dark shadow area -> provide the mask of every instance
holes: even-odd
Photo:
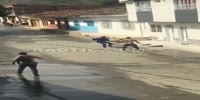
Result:
[[[31,96],[35,96],[39,97],[42,96],[43,92],[47,90],[40,81],[40,77],[34,77],[34,80],[32,81],[27,80],[23,75],[18,75],[18,78],[25,84],[23,86],[25,87],[23,87],[25,91],[28,91],[26,93]]]
[[[166,88],[162,88],[154,86],[149,85],[143,82],[137,81],[133,81],[121,79],[113,79],[94,82],[96,81],[87,81],[91,84],[96,84],[97,87],[103,87],[112,84],[112,89],[113,89],[120,92],[121,91],[127,90],[127,93],[133,95],[130,97],[126,97],[114,95],[112,95],[112,93],[107,94],[91,91],[75,88],[64,86],[56,85],[49,83],[44,82],[39,80],[39,78],[34,78],[33,80],[29,80],[23,76],[18,77],[20,80],[13,78],[4,79],[0,78],[0,89],[1,87],[0,94],[0,99],[3,100],[56,100],[199,100],[200,96],[187,92],[182,91],[170,86]],[[63,80],[64,81],[59,81],[61,82],[65,81]]]
[[[41,82],[39,78],[40,77],[34,77],[34,80],[30,80],[26,79],[23,75],[20,75],[19,78],[23,84],[22,87],[23,85],[22,91],[26,93],[29,97],[35,97],[39,98],[35,100],[43,100],[42,98],[45,96],[49,96],[47,97],[51,99],[50,100],[53,98],[56,100],[136,100],[130,98],[118,96],[106,94],[100,93],[89,91],[76,89],[74,88],[66,87],[55,85],[49,83]],[[56,91],[53,90],[55,89]]]

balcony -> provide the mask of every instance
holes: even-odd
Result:
[[[187,22],[189,23],[198,22],[198,16],[197,5],[196,7],[197,3],[197,0],[174,0],[175,14],[176,23],[177,22]]]
[[[196,9],[196,0],[175,0],[174,5],[175,5],[175,9],[178,10],[186,10],[189,9],[187,10]]]
[[[180,4],[182,5],[178,4],[180,5],[175,5],[175,9],[178,10],[183,10],[192,9],[196,9],[196,4]]]
[[[153,20],[153,15],[151,6],[150,1],[151,0],[146,0],[148,1],[137,1],[135,2],[136,8],[137,17],[139,22],[152,22]]]
[[[138,1],[140,2],[135,2],[136,6],[136,10],[139,11],[151,11],[152,10],[151,7],[150,1]]]

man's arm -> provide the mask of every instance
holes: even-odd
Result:
[[[138,41],[136,40],[132,40],[135,42],[139,44],[142,44]]]
[[[123,43],[125,41],[122,39],[118,39],[120,40],[116,40],[113,42]]]
[[[19,56],[15,58],[12,62],[12,63],[14,66],[16,62],[19,62]]]

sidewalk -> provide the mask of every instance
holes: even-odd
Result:
[[[149,49],[148,47],[151,47],[149,48],[152,49],[160,49],[158,50],[166,49],[177,50],[194,53],[200,53],[200,45],[194,44],[182,44],[173,42],[169,42],[161,41],[151,40],[147,37],[133,37],[142,43],[143,44],[152,44],[150,45],[141,45],[139,46],[146,47]],[[95,34],[90,35],[84,34],[81,35],[80,33],[72,32],[72,34],[70,33],[69,35],[71,36],[78,37],[86,39],[91,39],[92,37],[96,37],[100,35],[93,35]],[[111,42],[113,40],[119,39],[119,37],[110,37]],[[150,46],[155,46],[153,47]],[[176,53],[178,53],[177,51]]]
[[[147,37],[133,37],[139,41],[141,41],[142,44],[152,44],[149,46],[159,46],[163,45],[164,47],[165,48],[178,50],[191,52],[196,53],[200,53],[200,45],[192,44],[184,44],[186,45],[182,44],[173,42],[169,42],[161,41],[151,40]],[[85,33],[75,32],[71,32],[69,35],[76,37],[79,37],[87,39],[91,39],[93,37],[99,37],[103,35],[103,34],[94,33],[94,34]],[[115,36],[111,37],[113,36],[110,37],[111,40],[115,40],[119,38],[122,38],[122,35],[121,37],[119,36],[113,37]],[[105,35],[106,37],[106,34]]]
[[[178,50],[191,52],[196,53],[200,53],[200,45],[192,44],[184,44],[186,45],[183,44],[170,42],[158,41],[144,41],[141,43],[148,43],[152,45],[162,45],[166,48]]]

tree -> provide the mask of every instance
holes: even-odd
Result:
[[[8,15],[8,11],[7,10],[4,6],[0,5],[0,17],[6,17]]]

